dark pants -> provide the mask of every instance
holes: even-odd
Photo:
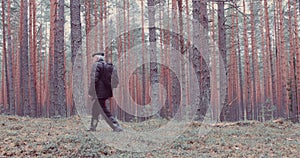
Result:
[[[101,110],[100,107],[101,105],[101,107],[103,110],[105,114],[109,119],[112,115],[107,107],[106,108],[105,102],[107,99],[108,98],[102,99],[103,98],[98,98],[98,102],[96,101],[94,101],[94,103],[92,107],[92,118],[96,120],[100,119],[99,118],[100,110]],[[100,103],[100,106],[99,105]]]
[[[112,115],[108,109],[105,104],[106,99],[99,99],[98,97],[98,101],[96,100],[95,99],[93,104],[92,111],[92,115],[90,131],[95,131],[98,123],[100,113],[105,113],[103,114],[107,116],[104,116],[105,121],[110,125],[110,126],[113,130],[119,132],[123,131],[123,130],[120,125],[119,125],[117,121]],[[100,111],[103,110],[103,112]]]

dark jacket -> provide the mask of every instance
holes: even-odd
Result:
[[[106,63],[102,60],[99,61],[94,63],[92,68],[91,75],[91,81],[89,90],[89,94],[90,96],[99,98],[104,99],[109,98],[113,96],[112,89],[112,88],[116,88],[118,84],[118,77],[117,72],[114,68],[113,64],[109,63]]]

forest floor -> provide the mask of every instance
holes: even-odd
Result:
[[[299,157],[300,153],[300,125],[285,121],[280,120],[267,122],[263,123],[254,121],[227,123],[221,123],[210,125],[206,125],[211,129],[209,133],[200,137],[198,133],[201,123],[195,122],[191,122],[185,132],[173,142],[169,145],[161,147],[157,150],[152,151],[136,152],[121,150],[105,144],[95,137],[95,133],[86,131],[86,126],[78,116],[62,119],[55,119],[20,117],[0,115],[0,157],[156,157],[249,157]],[[121,123],[126,131],[129,126],[133,127],[135,123]],[[106,131],[113,133],[118,132]]]

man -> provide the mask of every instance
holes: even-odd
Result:
[[[122,129],[115,118],[112,115],[108,109],[105,104],[105,101],[113,96],[112,89],[117,87],[118,81],[117,71],[114,68],[113,64],[105,62],[104,53],[95,53],[93,56],[94,63],[93,64],[91,75],[91,81],[89,91],[89,95],[93,100],[94,101],[92,109],[92,113],[91,126],[89,130],[90,131],[95,131],[99,120],[99,115],[101,112],[105,120],[110,126],[114,131],[118,132],[122,131]]]

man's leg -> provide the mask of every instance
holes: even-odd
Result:
[[[99,102],[105,115],[106,115],[107,120],[105,121],[110,121],[113,123],[111,124],[108,122],[107,122],[113,129],[113,130],[118,132],[122,131],[122,129],[120,125],[119,125],[117,121],[110,112],[106,105],[105,104],[106,99],[99,99]]]
[[[92,113],[92,115],[90,128],[89,131],[96,131],[97,123],[98,125],[100,111],[100,107],[96,98],[93,100]]]

